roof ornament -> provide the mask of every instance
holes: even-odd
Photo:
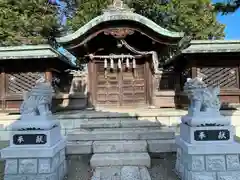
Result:
[[[103,10],[103,13],[107,13],[120,12],[133,12],[134,10],[133,8],[129,8],[127,4],[126,4],[121,0],[113,0],[112,4],[107,7],[107,8]]]

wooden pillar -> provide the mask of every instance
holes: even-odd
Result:
[[[197,77],[198,73],[197,75],[197,67],[192,67],[191,74],[192,78],[193,78]]]
[[[52,81],[52,71],[49,69],[48,68],[45,72],[45,75],[46,81],[51,83]]]
[[[87,96],[88,100],[88,107],[93,107],[91,106],[95,105],[96,101],[95,103],[95,95],[96,91],[95,87],[96,79],[96,72],[94,71],[94,67],[95,65],[93,61],[93,59],[90,59],[88,63],[88,92]]]
[[[0,80],[0,92],[1,102],[2,100],[1,105],[1,109],[4,110],[6,106],[5,105],[6,101],[5,103],[6,91],[6,75],[4,70],[2,67],[0,77],[1,82]]]

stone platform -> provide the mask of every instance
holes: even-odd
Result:
[[[13,180],[17,179],[30,180],[63,180],[63,179],[67,172],[67,168],[65,155],[66,139],[61,137],[60,131],[60,127],[56,127],[49,130],[34,130],[26,131],[28,130],[17,131],[13,131],[10,136],[11,136],[10,146],[5,148],[1,150],[1,158],[6,160],[4,174],[4,180]]]
[[[217,144],[207,144],[209,145],[204,144],[192,145],[184,141],[179,137],[177,137],[176,142],[179,146],[180,145],[177,151],[176,172],[182,180],[240,180],[240,144],[235,142],[235,143],[224,143],[216,145]]]
[[[1,151],[1,157],[6,159],[4,180],[27,179],[31,179],[35,180],[39,179],[44,180],[62,180],[66,173],[66,169],[65,152],[65,139],[61,139],[55,146],[42,148],[41,149],[32,147],[33,148],[23,148],[7,147]]]

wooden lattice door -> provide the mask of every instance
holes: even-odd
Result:
[[[97,78],[96,87],[96,104],[99,105],[112,105],[116,106],[119,105],[120,99],[120,90],[119,77],[119,73],[114,70],[109,71],[111,72],[106,72],[104,66],[105,65],[101,62],[96,62],[96,73]]]
[[[104,62],[95,62],[96,68],[96,106],[127,106],[146,105],[146,99],[145,66],[144,62],[137,61],[134,70],[131,62],[129,68],[126,67],[126,63],[123,61],[121,68],[117,68],[117,62],[113,63],[115,68],[111,69],[110,68],[104,69]]]
[[[127,69],[126,66],[126,64],[123,64],[123,68],[121,72],[121,96],[122,94],[121,101],[121,105],[126,106],[138,106],[145,105],[146,103],[146,95],[145,74],[145,63],[141,61],[136,61],[136,66],[133,70],[132,68]],[[130,64],[130,67],[131,67],[132,64]]]

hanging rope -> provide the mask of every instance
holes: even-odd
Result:
[[[129,50],[134,53],[142,55],[152,55],[153,64],[154,72],[157,73],[158,71],[159,62],[157,52],[155,51],[139,51],[134,48],[128,44],[125,40],[122,39],[121,41],[122,45],[123,45]]]

